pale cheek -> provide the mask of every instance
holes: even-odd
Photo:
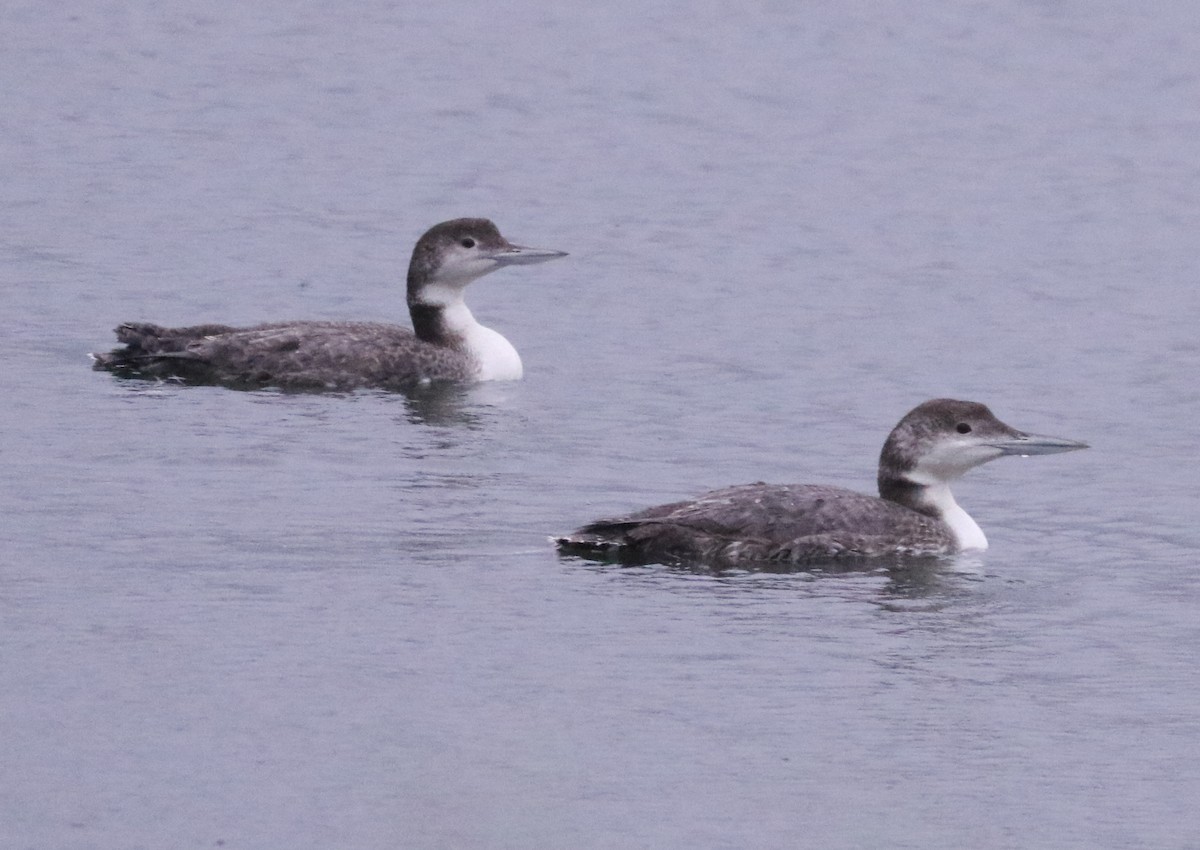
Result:
[[[1000,452],[985,446],[973,445],[959,443],[944,447],[923,458],[915,471],[926,484],[938,481],[950,481],[958,478],[971,469],[1001,456]]]

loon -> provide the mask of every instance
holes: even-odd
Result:
[[[1000,422],[984,404],[967,401],[936,399],[924,402],[905,415],[888,436],[881,453],[878,472],[879,498],[837,487],[818,485],[773,485],[760,482],[714,490],[696,498],[653,507],[621,517],[598,520],[555,540],[561,553],[629,564],[692,564],[723,568],[766,562],[805,564],[885,557],[950,555],[968,549],[987,549],[987,539],[978,525],[956,502],[948,485],[973,467],[1004,456],[1050,454],[1088,448],[1083,442],[1024,433]]]
[[[501,267],[539,263],[565,256],[565,252],[531,248],[509,243],[489,219],[463,218],[435,224],[416,243],[407,274],[407,298],[413,329],[385,323],[328,321],[275,322],[240,328],[213,323],[172,329],[144,323],[124,323],[115,331],[123,347],[106,354],[93,354],[94,367],[128,377],[179,379],[189,383],[221,385],[241,389],[272,387],[290,390],[408,389],[434,381],[518,380],[524,369],[517,351],[501,334],[478,323],[464,301],[464,289],[470,282]]]

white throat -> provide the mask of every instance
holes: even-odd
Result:
[[[443,309],[442,315],[445,328],[448,332],[462,339],[467,354],[475,360],[478,366],[477,380],[483,381],[498,380],[517,380],[523,376],[523,367],[519,354],[509,341],[498,332],[479,323],[464,302],[461,289],[444,286],[427,288],[422,294],[422,302],[441,305]]]

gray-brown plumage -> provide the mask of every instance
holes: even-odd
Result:
[[[988,542],[979,527],[954,500],[948,485],[972,467],[1005,455],[1044,454],[1086,448],[1084,443],[1022,433],[1000,422],[983,404],[938,398],[922,404],[905,416],[891,432],[881,453],[878,475],[880,498],[833,486],[748,484],[711,491],[695,499],[666,504],[621,517],[595,521],[556,541],[562,553],[625,563],[684,563],[720,567],[773,562],[808,564],[856,559],[951,554],[968,548],[986,548]]]
[[[529,248],[509,243],[487,219],[459,219],[435,225],[421,237],[414,249],[407,277],[407,299],[413,328],[374,322],[277,322],[239,328],[215,323],[170,329],[147,323],[125,323],[115,330],[123,347],[106,354],[94,354],[95,367],[128,377],[181,380],[185,382],[243,388],[277,387],[289,390],[348,390],[359,388],[402,390],[433,381],[503,380],[520,378],[524,370],[516,350],[497,332],[478,324],[463,300],[463,290],[472,281],[502,266],[538,263],[566,255],[562,252]]]

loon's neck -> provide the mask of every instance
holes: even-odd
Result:
[[[419,301],[410,301],[409,307],[414,330],[418,338],[431,344],[460,351],[472,358],[477,365],[477,380],[516,380],[523,376],[523,366],[518,353],[509,341],[498,332],[479,323],[465,304],[460,290],[443,287],[429,287],[421,292]]]
[[[878,483],[881,498],[942,521],[949,527],[955,538],[959,550],[988,548],[987,538],[978,524],[956,501],[946,481],[936,481],[922,483],[903,476],[887,477],[881,475]]]

